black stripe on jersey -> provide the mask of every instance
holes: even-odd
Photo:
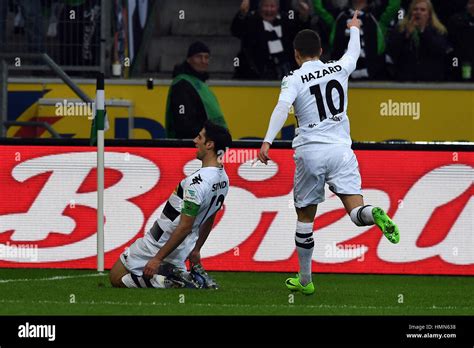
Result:
[[[137,276],[135,274],[131,273],[130,272],[131,276],[131,277],[134,282],[137,286],[138,288],[142,288],[142,287],[139,281]]]
[[[174,221],[180,214],[169,202],[168,200],[163,210],[163,213],[169,220]]]
[[[181,185],[181,182],[178,186],[177,191],[177,196],[182,199],[183,199],[183,189]]]
[[[150,232],[153,238],[158,242],[161,237],[162,236],[164,232],[161,228],[156,221],[155,222],[151,229],[150,228]]]

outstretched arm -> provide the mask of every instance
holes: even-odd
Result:
[[[282,79],[281,90],[278,102],[271,116],[268,129],[259,153],[258,158],[262,163],[267,164],[269,159],[268,154],[270,146],[278,133],[282,128],[288,116],[288,113],[297,96],[298,91],[294,79],[294,77],[291,72],[290,75],[286,76]]]
[[[258,158],[262,163],[267,164],[269,159],[268,153],[270,146],[278,133],[282,128],[286,121],[291,104],[285,101],[280,100],[274,109],[270,119],[269,126],[260,151],[258,155]]]
[[[291,105],[287,102],[283,101],[279,101],[275,107],[272,113],[270,120],[269,125],[264,141],[272,145],[272,143],[278,133],[282,128],[287,119],[288,115]]]
[[[143,271],[143,276],[150,278],[156,273],[162,261],[171,253],[183,242],[187,235],[191,233],[195,217],[186,215],[183,212],[180,216],[180,221],[176,229],[171,235],[169,239],[158,252],[146,265]]]
[[[158,252],[146,265],[143,272],[145,277],[152,277],[157,271],[162,261],[177,248],[192,231],[193,225],[200,209],[200,207],[206,194],[206,188],[195,188],[192,183],[199,175],[198,173],[197,175],[188,177],[183,186],[183,205],[180,216],[180,221],[168,240]]]
[[[188,258],[192,264],[199,264],[200,262],[200,251],[202,247],[205,243],[212,229],[215,219],[217,212],[216,212],[204,222],[200,228],[199,236],[194,248],[193,249],[190,254]]]

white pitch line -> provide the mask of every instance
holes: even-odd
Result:
[[[0,283],[22,282],[41,281],[61,280],[66,279],[81,278],[90,277],[94,277],[105,276],[106,274],[95,273],[93,274],[78,275],[70,276],[57,276],[45,278],[38,278],[18,279],[0,279]]]
[[[197,303],[188,303],[187,306],[208,307],[229,307],[237,308],[241,307],[250,308],[255,307],[260,308],[264,307],[269,308],[293,308],[302,307],[314,309],[397,309],[404,308],[401,306],[367,306],[345,305],[328,305],[324,304],[318,305],[308,305],[302,304],[298,305],[276,304],[241,304]],[[84,301],[72,303],[65,301],[40,300],[36,301],[10,300],[0,300],[0,303],[14,303],[19,304],[23,303],[36,304],[82,305],[92,306],[97,305],[128,306],[141,307],[139,306],[148,307],[173,306],[177,303],[157,302],[141,302],[132,303],[128,302],[100,301]],[[448,310],[471,309],[474,311],[474,307],[459,307],[451,306],[439,307],[434,305],[429,307],[409,307],[409,309],[428,310]]]

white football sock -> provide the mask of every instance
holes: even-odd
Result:
[[[353,222],[358,226],[365,226],[372,225],[375,223],[373,218],[372,211],[374,207],[370,205],[367,205],[363,206],[359,206],[353,209],[350,213],[350,217]]]
[[[313,223],[306,223],[298,221],[297,220],[297,224],[295,236],[295,242],[298,255],[299,264],[300,270],[300,282],[302,285],[306,285],[312,281],[312,275],[311,277],[312,269],[311,270],[312,262],[312,256],[314,247],[313,232]]]

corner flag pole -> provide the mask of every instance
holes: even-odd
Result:
[[[99,72],[96,85],[96,114],[97,136],[97,192],[98,196],[97,215],[97,272],[104,272],[104,138],[105,116],[105,103],[104,80],[104,74]]]

